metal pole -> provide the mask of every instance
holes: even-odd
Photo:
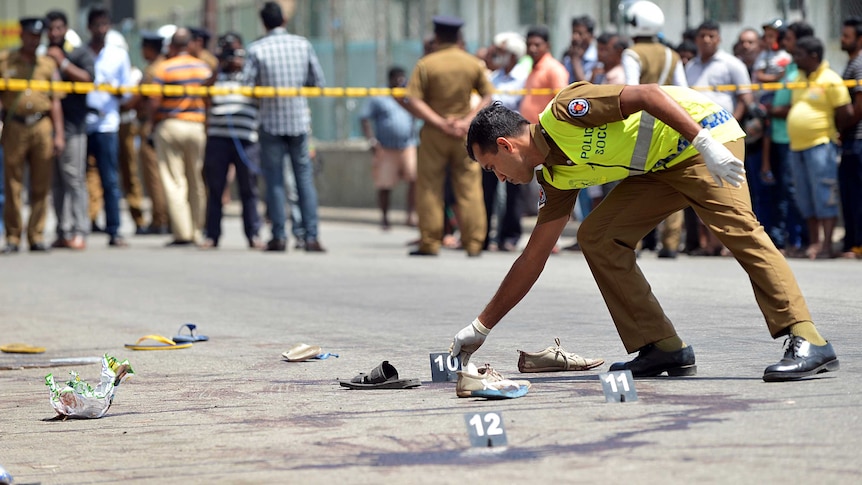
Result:
[[[391,64],[391,59],[389,55],[391,35],[386,16],[386,12],[391,11],[391,0],[379,0],[374,2],[375,8],[374,16],[376,29],[375,41],[376,47],[376,61],[377,67],[376,74],[376,81],[375,85],[380,86],[386,78],[385,74],[387,66]]]
[[[214,34],[216,34],[218,30],[217,19],[217,9],[216,0],[203,0],[203,6],[202,10],[203,18],[201,19],[203,28]],[[210,46],[205,44],[204,48],[209,50]]]
[[[347,76],[346,67],[346,36],[345,38],[343,0],[330,0],[330,17],[329,22],[331,35],[334,45],[334,50],[335,80],[332,86],[347,86],[346,80]],[[346,126],[346,107],[344,98],[335,98],[336,139],[341,140],[346,138],[345,128]]]

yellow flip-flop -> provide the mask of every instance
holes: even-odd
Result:
[[[132,350],[170,350],[183,349],[192,347],[191,343],[178,344],[172,340],[160,335],[147,335],[138,339],[135,344],[125,344],[125,347]],[[143,344],[143,342],[150,340],[158,343]]]
[[[16,353],[33,354],[44,353],[47,349],[44,347],[38,347],[23,343],[13,343],[0,346],[0,351],[7,353]]]

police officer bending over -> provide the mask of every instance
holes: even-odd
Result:
[[[496,103],[481,110],[471,124],[467,139],[468,154],[486,170],[493,170],[501,181],[526,184],[536,175],[541,187],[538,221],[529,242],[479,317],[455,335],[451,351],[465,362],[481,346],[491,329],[524,297],[536,281],[567,222],[580,188],[623,180],[585,220],[577,232],[581,247],[628,353],[639,352],[632,361],[612,364],[611,371],[630,369],[634,377],[695,375],[696,371],[694,350],[681,340],[638,267],[634,249],[638,241],[662,219],[690,205],[746,270],[772,337],[788,336],[789,345],[782,360],[765,368],[764,381],[786,381],[840,368],[834,349],[817,331],[801,292],[788,265],[753,214],[748,190],[740,187],[744,180],[744,133],[731,114],[696,91],[681,87],[650,84],[631,86],[590,84],[582,81],[563,89],[540,115],[539,124],[530,125],[524,118]]]

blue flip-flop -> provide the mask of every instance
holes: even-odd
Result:
[[[190,343],[208,341],[209,337],[204,335],[194,334],[197,327],[195,324],[190,323],[186,323],[179,328],[177,335],[172,338],[173,341],[179,343]],[[182,333],[184,328],[188,328],[189,334],[187,335]]]
[[[509,399],[522,397],[527,394],[529,387],[521,384],[517,389],[507,389],[501,390],[491,389],[475,390],[471,392],[471,397],[482,397],[490,400]]]
[[[330,357],[339,358],[339,354],[327,352],[323,353],[321,353],[313,357],[311,357],[311,359],[324,360],[329,358]]]

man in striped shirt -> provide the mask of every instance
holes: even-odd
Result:
[[[306,98],[297,96],[293,97],[269,97],[260,99],[260,133],[261,167],[266,186],[266,201],[268,213],[272,223],[272,239],[267,245],[267,251],[286,251],[285,212],[286,198],[284,156],[289,154],[296,182],[302,221],[305,231],[305,250],[311,252],[325,252],[318,239],[318,203],[311,162],[308,149],[308,133],[310,126],[310,115]],[[324,86],[324,76],[316,55],[310,43],[303,37],[289,34],[283,26],[284,20],[281,8],[276,2],[266,2],[260,12],[262,21],[267,31],[266,36],[248,45],[244,76],[246,82],[250,85],[298,88],[305,86]]]
[[[260,219],[257,209],[257,174],[259,170],[259,155],[257,125],[258,110],[255,100],[236,91],[223,94],[213,93],[207,123],[207,138],[204,162],[204,177],[208,189],[206,217],[206,240],[202,247],[211,248],[217,247],[221,233],[222,205],[222,195],[227,184],[228,169],[231,164],[235,165],[241,199],[244,230],[250,248],[261,249],[263,245],[258,238]],[[213,86],[217,90],[238,90],[242,85],[242,71],[245,55],[240,34],[229,33],[219,38],[219,51],[220,67]]]
[[[150,123],[156,123],[155,129],[146,126],[144,132],[152,132],[159,161],[160,174],[165,191],[174,240],[168,246],[186,246],[201,240],[204,221],[206,197],[202,177],[203,155],[206,138],[205,128],[206,112],[204,98],[199,95],[165,93],[166,89],[161,94],[149,97]],[[213,73],[206,64],[188,53],[188,45],[191,39],[188,29],[179,28],[171,39],[171,48],[177,55],[158,64],[153,71],[153,82],[167,88],[170,84],[186,87],[198,87],[204,85]]]

